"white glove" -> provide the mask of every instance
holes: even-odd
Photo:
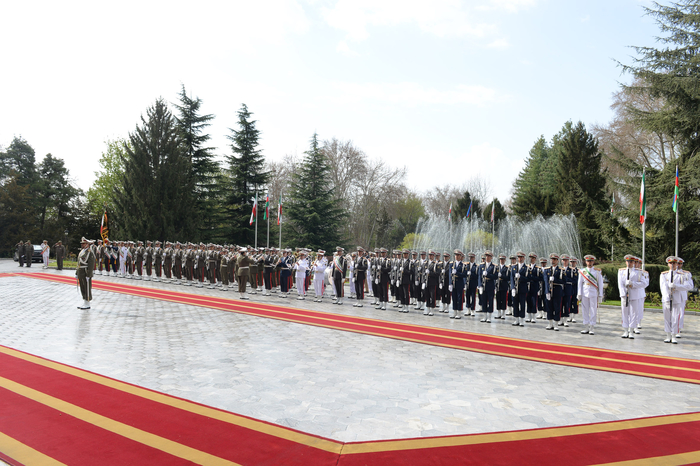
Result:
[[[551,299],[551,294],[549,293],[546,294],[546,298],[549,302]]]
[[[453,286],[451,285],[449,285],[449,291],[452,292],[453,290]]]
[[[479,287],[479,294],[484,294],[484,290],[483,286],[481,287]]]
[[[442,289],[443,288],[443,284],[442,283],[439,285],[439,289]]]
[[[482,274],[485,278],[486,277],[488,273],[487,272],[485,269]]]
[[[391,280],[391,285],[394,285],[395,281],[396,280]]]
[[[502,276],[500,272],[498,274],[498,278],[502,278],[500,277]]]
[[[380,282],[379,278],[376,278],[375,280],[375,284],[377,284],[377,286]]]
[[[415,286],[418,286],[419,285],[419,281],[417,279],[415,282]]]
[[[631,283],[629,279],[627,280],[626,281],[626,287],[630,287],[631,285]]]
[[[577,300],[580,301],[582,300],[582,295],[578,294],[580,295],[577,295]]]
[[[456,273],[456,269],[454,267],[452,270],[452,274],[455,274]]]
[[[603,300],[603,297],[602,296],[598,296],[598,304],[601,304]]]
[[[376,270],[376,265],[372,265],[372,270]]]
[[[675,288],[675,283],[671,282],[670,284],[669,282],[669,289],[672,290]]]
[[[552,283],[553,283],[554,279],[554,277],[552,276],[549,277],[549,282]]]
[[[519,272],[515,274],[515,278],[518,279],[520,278],[520,276]]]
[[[510,291],[512,292],[511,293],[512,297],[515,297],[516,295],[516,290],[514,289]]]
[[[422,285],[422,289],[425,289],[426,285],[424,282]]]

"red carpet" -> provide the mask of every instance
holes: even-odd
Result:
[[[106,464],[132,464],[355,465],[378,464],[385,466],[400,465],[509,464],[568,465],[610,464],[700,464],[700,413],[684,414],[586,425],[488,434],[352,443],[343,444],[152,391],[15,350],[0,346],[0,457],[13,464]],[[95,281],[94,288],[343,330],[524,359],[698,383],[698,361],[678,359],[505,338],[296,309]],[[25,276],[75,284],[71,278],[37,273]]]
[[[209,407],[149,390],[4,347],[0,347],[0,457],[13,464],[123,465],[142,464],[343,465],[420,465],[489,464],[585,465],[648,459],[643,464],[687,464],[700,461],[700,413],[685,414],[587,425],[500,433],[344,444]]]

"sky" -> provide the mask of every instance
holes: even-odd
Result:
[[[203,99],[202,112],[216,116],[209,129],[219,159],[231,153],[227,136],[237,123],[237,112],[245,102],[261,130],[260,148],[266,159],[279,161],[287,154],[302,156],[314,132],[322,139],[351,140],[371,158],[383,159],[389,166],[407,168],[406,185],[423,193],[446,184],[458,185],[475,176],[486,179],[499,200],[506,201],[531,148],[541,134],[549,141],[569,119],[589,125],[611,121],[611,95],[630,77],[623,74],[618,62],[630,64],[635,53],[630,46],[656,46],[657,25],[642,9],[651,2],[639,0],[591,0],[586,2],[543,0],[336,0],[68,2],[5,2],[1,3],[0,146],[7,147],[15,136],[22,136],[35,149],[38,164],[48,152],[64,160],[75,185],[86,191],[93,183],[106,140],[128,137],[158,97],[174,104],[183,84],[189,95]]]

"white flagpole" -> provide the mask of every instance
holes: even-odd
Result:
[[[255,212],[254,216],[255,226],[255,244],[254,246],[257,250],[257,246],[258,226],[258,221],[257,223],[258,217],[257,194],[257,191],[256,189],[255,196],[255,201],[254,208]]]
[[[270,213],[269,192],[266,198],[266,207],[267,227],[267,239],[266,248],[269,249],[270,235]]]

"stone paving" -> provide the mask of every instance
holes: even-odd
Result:
[[[700,390],[690,384],[546,364],[413,343],[96,290],[91,310],[82,311],[75,308],[81,301],[75,287],[22,277],[1,277],[0,282],[0,344],[148,388],[270,422],[341,441],[355,441],[478,433],[567,425],[700,411]],[[603,309],[596,336],[580,335],[580,323],[556,333],[545,331],[543,322],[523,328],[511,326],[509,320],[485,324],[472,317],[455,322],[442,313],[428,318],[414,310],[410,314],[351,307],[352,299],[342,306],[255,295],[250,300],[386,320],[514,337],[698,359],[698,315],[686,315],[684,334],[678,345],[664,344],[661,313],[646,313],[642,333],[634,341],[620,339],[619,309]],[[237,293],[98,276],[94,279],[236,299]],[[42,268],[21,269],[10,260],[1,260],[0,272],[41,272]],[[74,274],[48,269],[48,273]]]

